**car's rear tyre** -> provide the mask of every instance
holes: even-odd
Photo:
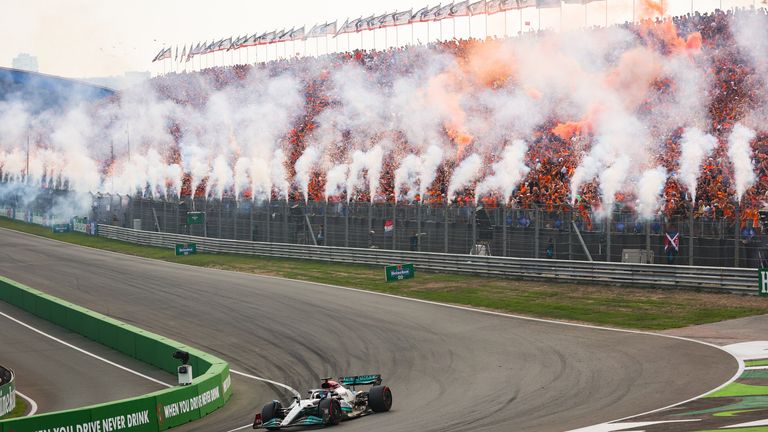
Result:
[[[392,405],[392,393],[388,386],[381,385],[371,387],[368,393],[368,405],[371,410],[375,412],[385,412],[389,411]]]
[[[327,397],[319,402],[318,407],[320,415],[323,420],[323,424],[327,426],[332,425],[337,425],[341,421],[342,413],[340,402],[332,397]]]
[[[262,417],[262,422],[265,423],[275,418],[282,419],[282,404],[278,401],[272,401],[272,402],[265,404],[261,411]],[[278,427],[266,427],[267,430],[276,430],[280,429],[279,425]]]

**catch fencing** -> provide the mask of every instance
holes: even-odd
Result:
[[[196,243],[199,252],[226,253],[315,260],[336,263],[379,265],[390,265],[394,263],[412,263],[419,269],[441,272],[478,275],[492,277],[513,277],[562,281],[633,285],[646,287],[698,289],[751,294],[757,294],[757,271],[753,269],[616,263],[500,257],[490,256],[385,250],[377,249],[298,245],[212,238],[137,230],[106,225],[98,225],[98,236],[137,244],[167,248],[172,248],[178,243]]]

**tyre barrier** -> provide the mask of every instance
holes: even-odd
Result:
[[[0,421],[0,432],[114,432],[118,431],[159,432],[201,418],[224,405],[231,396],[229,365],[225,361],[197,349],[122,322],[39,291],[0,276],[0,299],[19,308],[116,350],[124,354],[176,375],[178,363],[171,355],[179,349],[189,353],[189,363],[197,374],[190,385],[173,387],[137,397],[80,408]]]
[[[0,366],[0,418],[5,416],[15,409],[16,405],[15,378],[12,370]]]

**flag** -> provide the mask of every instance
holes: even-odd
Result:
[[[266,33],[259,37],[259,39],[258,43],[261,44],[268,44],[273,42],[277,35],[277,31],[272,31],[267,33]]]
[[[458,3],[452,5],[449,11],[449,16],[454,17],[467,16],[469,15],[468,0],[465,0]]]
[[[429,21],[433,19],[434,15],[440,7],[442,6],[438,5],[437,6],[430,8],[425,8],[421,14],[417,13],[418,17],[418,22],[425,22]]]
[[[500,10],[503,11],[517,9],[518,7],[519,0],[500,0],[499,5],[500,3]]]
[[[500,12],[501,12],[501,0],[487,0],[486,5],[486,13],[489,14],[494,14]]]
[[[224,39],[219,43],[216,49],[217,50],[229,50],[232,45],[232,37],[226,39]]]
[[[336,35],[347,33],[351,33],[356,31],[356,27],[358,22],[363,18],[361,16],[360,18],[352,20],[353,21],[345,21],[345,22],[337,32]]]
[[[394,221],[389,219],[384,221],[384,232],[385,236],[391,236],[393,232],[394,226]]]
[[[165,52],[165,48],[162,48],[156,55],[153,59],[152,62],[158,61],[160,58],[164,53]]]
[[[159,56],[157,60],[161,60],[170,59],[172,56],[172,48],[168,47],[170,48],[165,49]]]
[[[531,22],[529,21],[525,21],[524,24],[526,26],[530,26],[531,24]]]
[[[452,4],[441,7],[435,11],[433,16],[432,19],[436,21],[441,20],[447,17],[450,12],[450,11],[453,6],[453,4]]]
[[[428,11],[429,7],[425,6],[414,13],[411,18],[411,22],[421,22],[421,17]]]
[[[310,38],[317,37],[321,35],[322,25],[318,24],[316,24],[305,34],[305,38]]]
[[[331,23],[326,23],[323,30],[325,35],[335,35],[337,30],[337,21],[335,21]]]
[[[395,25],[394,17],[394,13],[383,14],[379,19],[379,25],[381,28],[390,27]]]
[[[186,45],[185,45],[181,54],[181,56],[180,60],[183,61],[184,61],[187,56],[187,49]]]
[[[516,8],[520,9],[537,6],[537,0],[516,0],[517,6],[516,4]]]
[[[366,24],[367,30],[374,30],[380,27],[380,22],[381,16],[372,16],[371,18],[367,20]]]
[[[535,5],[539,8],[557,8],[561,6],[561,0],[537,0]]]
[[[290,40],[293,41],[303,39],[305,34],[305,28],[303,25],[301,28],[293,30],[288,35],[286,40]]]
[[[472,16],[486,13],[486,1],[484,0],[480,0],[468,6],[469,12]]]
[[[412,11],[412,9],[408,11],[398,12],[394,13],[393,16],[394,25],[403,25],[407,24],[411,22],[411,17],[413,16]]]
[[[178,50],[178,46],[176,46],[175,51],[174,61],[178,60],[178,56],[179,52]]]
[[[373,14],[372,16],[364,19],[358,19],[356,23],[355,24],[355,32],[359,32],[367,29],[368,23],[368,21],[373,19],[374,18]]]

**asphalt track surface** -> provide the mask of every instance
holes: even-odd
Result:
[[[0,364],[15,370],[17,390],[35,401],[38,405],[38,413],[68,409],[137,396],[165,388],[159,384],[116,367],[44,336],[0,314]],[[165,382],[172,383],[174,378],[143,363],[131,359],[86,338],[45,321],[0,301],[0,312],[57,338],[101,357]]]
[[[114,254],[65,244],[0,229],[0,273],[73,302],[211,352],[229,361],[232,369],[275,380],[302,391],[319,385],[320,377],[347,374],[381,373],[394,394],[393,411],[344,423],[337,430],[354,431],[563,431],[645,412],[695,397],[729,380],[738,369],[737,362],[726,352],[698,343],[664,337],[566,325],[483,313],[339,288],[180,265]],[[275,398],[287,400],[286,390],[233,374],[234,397],[226,407],[180,430],[227,431],[249,424],[263,403]]]

